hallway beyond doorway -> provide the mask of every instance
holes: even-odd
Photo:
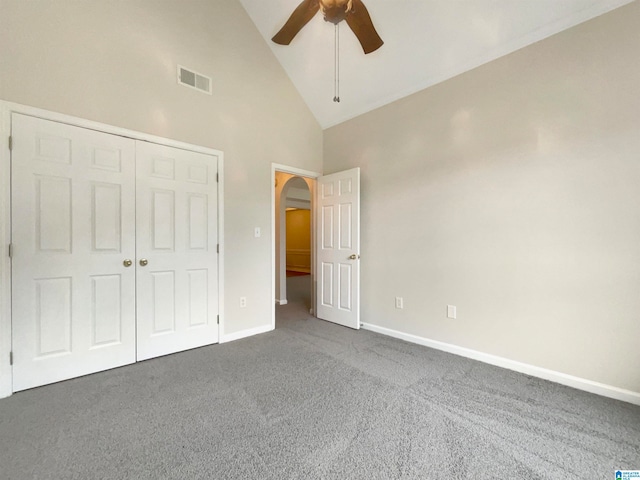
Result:
[[[311,275],[299,275],[287,277],[287,287],[288,303],[284,305],[276,305],[276,328],[280,328],[285,323],[291,320],[300,320],[310,317],[311,301]]]

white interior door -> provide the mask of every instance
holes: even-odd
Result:
[[[13,390],[17,391],[135,362],[135,269],[122,264],[125,259],[134,260],[135,250],[134,187],[135,144],[133,140],[18,114],[12,114],[12,272]]]
[[[359,261],[360,239],[360,168],[349,170],[321,177],[317,180],[317,203],[318,229],[316,237],[317,245],[316,251],[317,259],[317,314],[319,318],[356,329],[360,329],[359,280],[360,276]]]
[[[218,342],[218,316],[217,193],[217,157],[145,142],[138,142],[136,154],[137,292],[137,359],[141,360]]]

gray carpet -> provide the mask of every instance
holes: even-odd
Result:
[[[0,400],[0,479],[363,479],[613,479],[615,468],[640,468],[640,408],[365,331],[358,332],[308,317],[308,277],[291,277],[288,305],[279,307],[277,331],[230,343],[202,348],[32,390]]]

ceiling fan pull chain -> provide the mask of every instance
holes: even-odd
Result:
[[[339,90],[339,24],[335,24],[334,53],[334,96],[333,101],[337,103],[341,102],[340,101]]]
[[[340,102],[340,29],[339,24],[336,25],[337,33],[337,58],[336,62],[337,74],[337,101]]]

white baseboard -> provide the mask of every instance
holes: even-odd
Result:
[[[280,305],[285,305],[289,302],[285,299],[276,299],[276,303]]]
[[[367,323],[362,323],[361,328],[386,335],[413,343],[461,356],[536,377],[599,395],[633,404],[640,405],[640,392],[635,392],[577,377],[559,372],[527,364],[443,342],[433,340]]]
[[[267,325],[263,326],[244,330],[221,336],[219,343],[225,343],[233,341],[252,336],[274,330],[274,327],[271,325]]]

